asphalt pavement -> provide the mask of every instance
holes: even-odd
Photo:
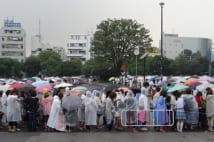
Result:
[[[11,141],[18,142],[113,142],[111,141],[118,142],[214,142],[214,132],[204,132],[200,133],[196,132],[181,133],[169,132],[164,133],[156,132],[137,132],[133,133],[123,132],[104,132],[76,133],[54,133],[56,132],[50,133],[42,133],[34,132],[36,133],[24,132],[11,133],[5,132],[0,132],[0,141],[3,142],[13,142]]]

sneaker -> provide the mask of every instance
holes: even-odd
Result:
[[[18,131],[18,132],[22,130],[19,128],[17,128],[16,131]]]
[[[144,128],[139,129],[142,131],[148,131],[148,128],[142,127]]]

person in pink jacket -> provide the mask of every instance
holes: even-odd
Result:
[[[41,105],[43,112],[43,117],[44,127],[47,131],[47,123],[49,116],[53,100],[53,97],[51,96],[49,91],[48,90],[44,90],[43,92],[43,96],[41,100]]]

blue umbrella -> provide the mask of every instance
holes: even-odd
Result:
[[[37,87],[44,84],[49,84],[49,81],[48,81],[40,80],[42,81],[37,81],[31,84],[34,86]]]

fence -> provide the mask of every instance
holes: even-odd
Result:
[[[122,110],[121,117],[121,125],[124,126],[150,126],[148,127],[157,126],[173,126],[174,124],[174,112],[171,110],[146,110],[148,111],[140,110]]]

